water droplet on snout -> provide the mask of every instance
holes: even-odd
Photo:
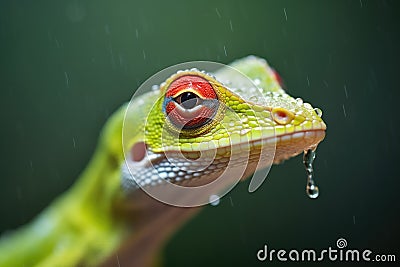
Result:
[[[300,98],[296,98],[296,101],[297,105],[301,106],[302,104],[303,106],[303,100]]]
[[[315,158],[316,153],[315,150],[310,149],[306,151],[304,151],[303,162],[304,163],[307,175],[307,179],[306,192],[308,196],[312,199],[318,198],[319,194],[319,189],[314,180],[313,175],[314,174],[313,167],[312,165]]]
[[[319,108],[315,108],[314,110],[319,117],[322,117],[322,110]]]
[[[209,203],[213,206],[217,206],[220,202],[220,197],[217,195],[210,195],[209,199]]]

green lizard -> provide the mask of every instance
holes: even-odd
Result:
[[[122,106],[108,121],[102,133],[95,155],[73,187],[56,200],[31,223],[12,233],[5,233],[0,240],[0,266],[105,266],[115,266],[118,262],[126,266],[149,266],[157,263],[157,253],[170,235],[199,210],[198,206],[208,199],[210,193],[216,193],[233,184],[239,179],[246,178],[257,170],[315,148],[325,135],[326,125],[311,105],[286,94],[280,85],[279,78],[263,59],[251,56],[234,62],[230,65],[255,82],[256,88],[243,88],[228,68],[223,68],[212,75],[193,69],[178,72],[166,80],[159,88],[136,98],[128,105]],[[165,184],[179,185],[186,190],[179,194]],[[214,186],[203,191],[195,191],[209,184]],[[262,93],[262,100],[255,98],[256,92]],[[273,150],[262,153],[265,147]],[[150,194],[163,201],[155,200]]]

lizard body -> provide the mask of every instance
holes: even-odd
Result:
[[[212,75],[195,69],[181,71],[168,78],[159,88],[136,98],[128,104],[122,106],[108,121],[101,135],[95,155],[73,187],[57,199],[32,222],[13,233],[4,235],[0,240],[0,266],[92,266],[97,265],[114,266],[115,262],[112,252],[118,248],[119,261],[124,262],[124,266],[147,266],[155,263],[156,254],[170,235],[199,210],[197,203],[203,203],[211,193],[216,193],[235,183],[236,179],[244,179],[257,170],[292,157],[306,150],[315,148],[325,135],[326,125],[312,106],[290,96],[281,88],[279,78],[263,59],[251,56],[234,62],[231,66],[242,73],[254,82],[255,86],[251,88],[240,85],[231,68],[222,68]],[[166,183],[192,188],[198,188],[216,181],[211,189],[180,194],[173,194],[165,187]],[[167,197],[164,202],[182,203],[193,208],[175,207],[156,200],[148,195],[149,192]],[[262,153],[265,147],[273,150]]]

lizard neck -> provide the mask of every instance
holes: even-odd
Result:
[[[121,266],[153,266],[157,264],[161,250],[171,236],[187,221],[200,211],[202,207],[177,207],[166,204],[154,199],[148,195],[141,189],[137,189],[124,199],[123,204],[118,208],[122,208],[125,215],[126,220],[129,224],[131,229],[129,234],[122,243],[120,247],[104,262],[99,266],[105,267],[115,266],[117,260]]]

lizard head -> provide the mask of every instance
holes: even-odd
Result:
[[[321,112],[302,100],[291,97],[281,88],[279,75],[263,60],[255,57],[248,57],[231,64],[232,68],[228,67],[211,74],[195,69],[180,71],[174,74],[161,84],[154,104],[149,109],[145,123],[143,137],[130,144],[131,158],[139,164],[145,165],[135,177],[135,184],[142,186],[151,186],[167,180],[176,184],[191,186],[200,186],[212,182],[228,168],[234,169],[240,167],[239,178],[245,178],[256,170],[287,159],[316,146],[325,136],[326,125],[321,118]],[[147,165],[152,162],[152,171]],[[149,160],[143,160],[146,153]]]

